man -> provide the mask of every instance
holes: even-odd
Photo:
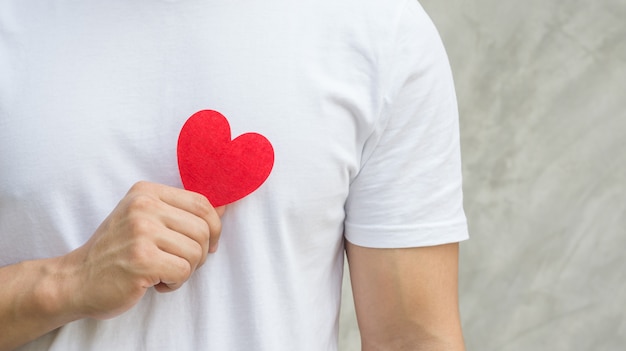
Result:
[[[43,350],[335,350],[344,247],[348,256],[363,350],[463,350],[463,342],[458,313],[457,280],[458,241],[466,239],[467,231],[462,206],[457,109],[448,61],[433,25],[414,0],[217,2],[213,1],[34,1],[12,0],[0,3],[0,267],[0,349]],[[276,163],[267,181],[248,197],[215,209],[204,196],[182,189],[176,157],[176,143],[181,126],[192,113],[206,109],[218,110],[229,119],[233,137],[254,130],[272,142]]]

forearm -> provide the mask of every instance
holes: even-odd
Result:
[[[64,289],[64,275],[58,270],[60,258],[47,259],[28,261],[0,268],[0,279],[3,283],[3,287],[0,291],[0,324],[2,328],[0,335],[0,351],[11,350],[71,321],[80,317],[70,309],[70,297]]]

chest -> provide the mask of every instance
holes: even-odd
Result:
[[[349,30],[337,31],[336,24],[315,22],[301,10],[292,9],[287,18],[277,8],[253,6],[244,11],[232,6],[203,6],[164,4],[148,7],[119,2],[49,8],[42,2],[38,8],[5,10],[0,25],[0,145],[0,200],[6,204],[34,196],[42,197],[55,193],[116,189],[113,195],[91,197],[109,199],[99,206],[108,209],[129,185],[141,179],[180,186],[176,158],[176,145],[178,133],[186,119],[197,110],[216,109],[230,120],[233,137],[246,132],[260,132],[272,142],[275,152],[275,166],[264,190],[283,200],[286,208],[297,202],[342,208],[351,181],[358,172],[362,147],[377,120],[379,93],[376,87],[377,73],[366,44],[359,42]]]

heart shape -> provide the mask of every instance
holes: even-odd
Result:
[[[228,204],[238,200],[250,194],[262,185],[268,177],[274,164],[274,151],[270,142],[263,135],[256,133],[245,133],[232,140],[229,122],[221,113],[211,110],[202,110],[192,115],[184,124],[179,135],[177,149],[179,171],[184,188],[191,191],[197,192],[207,197],[211,204],[216,207]]]

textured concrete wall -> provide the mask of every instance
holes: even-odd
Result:
[[[468,350],[495,351],[548,350],[553,351],[626,350],[626,261],[623,252],[626,248],[626,0],[563,1],[551,0],[421,0],[437,25],[448,50],[455,75],[460,105],[466,204],[472,239],[462,245],[461,270],[461,309]],[[360,350],[349,289],[345,288],[340,350]]]

